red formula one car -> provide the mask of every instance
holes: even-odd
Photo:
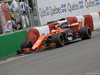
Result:
[[[23,40],[21,44],[21,50],[19,50],[18,49],[17,54],[28,53],[35,51],[37,51],[41,49],[52,47],[54,46],[59,47],[63,46],[67,43],[71,41],[73,41],[77,39],[77,38],[81,38],[83,40],[92,38],[91,37],[91,31],[89,27],[88,26],[82,27],[82,22],[75,23],[71,24],[68,24],[68,22],[65,22],[61,24],[57,23],[59,22],[55,22],[51,24],[54,25],[54,30],[53,30],[46,35],[42,34],[43,35],[39,37],[35,43],[32,43],[30,40],[26,39],[28,40]]]

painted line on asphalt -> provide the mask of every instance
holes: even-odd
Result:
[[[3,64],[11,61],[16,60],[20,58],[22,58],[27,56],[29,55],[21,55],[13,57],[0,61],[0,64]]]
[[[94,35],[100,34],[100,31],[95,31],[91,34]]]

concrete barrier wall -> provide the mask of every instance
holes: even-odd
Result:
[[[84,26],[89,26],[91,30],[94,30],[93,25],[93,20],[91,15],[84,15],[83,17],[85,18],[84,22]]]
[[[92,17],[93,21],[93,25],[94,29],[92,30],[95,30],[99,28],[100,28],[100,17],[99,13],[92,13],[90,14]]]
[[[31,42],[35,42],[38,38],[40,36],[43,34],[47,35],[53,28],[54,26],[50,24],[48,25],[37,27],[32,28],[27,32],[27,36],[30,41],[31,39]]]
[[[81,21],[83,26],[89,26],[92,31],[100,28],[100,12],[95,12],[97,13],[91,13],[87,15],[84,15],[72,17],[67,17],[66,19],[69,23],[73,23],[80,22]]]
[[[10,34],[5,35],[1,36],[0,37],[0,58],[6,57],[10,55],[16,54],[16,52],[19,48],[20,50],[20,44],[22,40],[27,39],[27,35],[25,34],[28,33],[24,30],[25,31],[21,31]]]

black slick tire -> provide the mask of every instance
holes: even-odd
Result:
[[[27,48],[31,48],[32,46],[32,45],[31,41],[27,39],[28,40],[23,40],[21,43],[20,47],[22,48],[20,49]]]
[[[57,34],[52,35],[53,42],[55,42],[56,46],[56,47],[60,47],[64,46],[64,38],[62,34],[59,33]]]
[[[91,29],[87,26],[83,27],[82,26],[79,30],[79,36],[80,36],[82,40],[89,39],[91,38]]]

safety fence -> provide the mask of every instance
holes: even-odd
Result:
[[[29,0],[24,0],[24,3],[26,3],[28,7],[25,7],[25,11],[24,13],[21,9],[21,0],[16,0],[18,7],[15,9],[19,9],[16,11],[12,11],[14,10],[10,8],[13,8],[13,4],[11,7],[12,0],[8,0],[6,1],[0,1],[0,34],[4,34],[17,31],[22,29],[26,29],[32,27],[39,26],[40,24],[37,11],[37,1],[35,0],[27,1]],[[6,28],[11,25],[8,25],[8,21],[12,20],[17,24],[17,26],[13,26],[12,29],[13,27],[13,31],[8,32],[8,30],[6,33]],[[10,22],[13,23],[12,21]],[[31,1],[31,5],[30,3]],[[32,9],[29,9],[30,8]]]

